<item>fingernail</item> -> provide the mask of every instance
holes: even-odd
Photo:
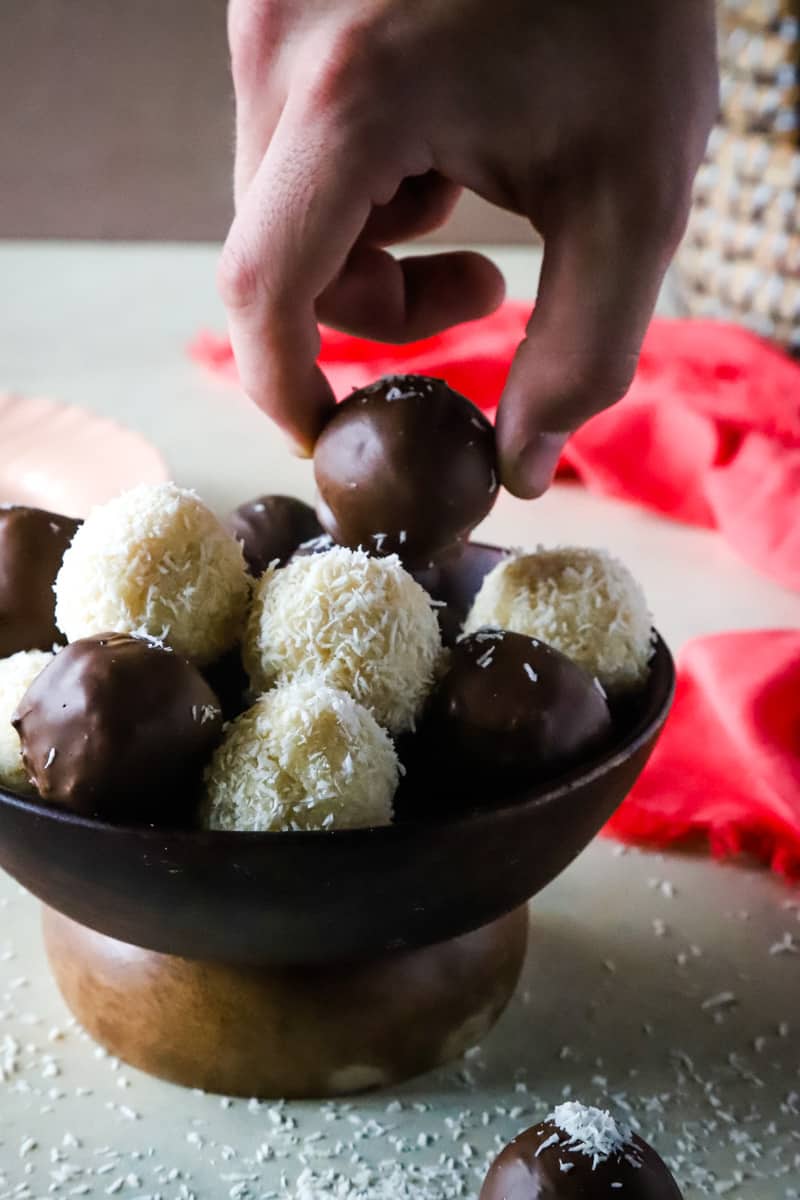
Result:
[[[303,443],[290,435],[286,434],[284,438],[287,449],[295,457],[306,460],[313,457],[313,447],[307,443]]]
[[[518,495],[525,498],[532,498],[543,494],[551,485],[563,448],[569,437],[568,433],[541,432],[527,442],[517,457],[513,470],[513,491]]]

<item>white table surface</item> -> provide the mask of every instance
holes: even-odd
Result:
[[[246,1103],[188,1092],[160,1083],[103,1056],[71,1022],[45,967],[35,902],[6,877],[0,877],[0,1199],[107,1195],[174,1200],[295,1195],[295,1180],[305,1168],[342,1175],[336,1196],[435,1200],[477,1193],[485,1155],[566,1095],[631,1113],[676,1171],[687,1198],[709,1194],[740,1200],[791,1200],[800,1195],[800,903],[798,893],[760,869],[685,856],[626,852],[600,839],[534,901],[529,957],[517,995],[493,1034],[465,1061],[396,1089],[345,1105]],[[195,486],[221,512],[260,491],[287,491],[311,497],[310,467],[288,455],[267,421],[231,388],[208,378],[186,358],[183,348],[198,328],[224,327],[213,283],[214,249],[202,246],[106,246],[0,244],[0,389],[44,393],[113,416],[144,433],[161,448],[177,481]],[[532,505],[503,496],[480,533],[504,544],[571,541],[607,546],[629,563],[646,588],[659,628],[676,651],[689,636],[730,628],[800,624],[799,598],[749,571],[713,534],[685,528],[561,485]],[[533,252],[496,252],[514,296],[532,295],[537,270]],[[335,1194],[316,1182],[302,1200]]]

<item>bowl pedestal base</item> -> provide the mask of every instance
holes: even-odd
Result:
[[[71,1011],[88,1033],[111,1053],[139,1069],[172,1082],[217,1093],[261,1098],[334,1096],[397,1083],[457,1057],[484,1037],[510,1000],[519,976],[527,944],[528,908],[524,907],[471,933],[435,945],[348,964],[265,967],[190,960],[138,948],[91,930],[46,907],[42,910],[46,950],[55,979]]]

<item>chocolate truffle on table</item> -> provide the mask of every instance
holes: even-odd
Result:
[[[257,585],[243,645],[243,658],[253,689],[264,692],[276,682],[317,674],[331,686],[347,692],[371,711],[379,723],[395,734],[413,727],[431,690],[442,651],[440,633],[430,598],[403,568],[395,555],[380,559],[342,546],[324,552],[294,559],[284,568],[267,570]]]
[[[642,588],[625,566],[603,550],[581,547],[560,547],[507,557],[491,570],[484,579],[465,622],[466,633],[488,626],[496,626],[543,640],[595,675],[609,694],[618,695],[642,685],[647,676],[652,650],[652,621]]]
[[[220,736],[222,724],[219,702],[196,668],[187,659],[149,639],[113,633],[77,640],[59,652],[29,687],[19,703],[13,721],[20,738],[24,764],[43,801],[89,816],[120,823],[180,824],[189,817],[198,799],[202,772]]]
[[[367,710],[346,693],[328,686],[321,677],[308,676],[269,691],[229,727],[206,773],[206,795],[201,820],[207,829],[259,832],[348,828],[384,825],[392,820],[392,798],[397,784],[399,767],[392,741]]]
[[[14,791],[27,793],[33,791],[26,774],[18,735],[11,722],[14,713],[20,700],[36,677],[52,660],[53,654],[37,650],[18,652],[6,658],[0,659],[0,785]]]
[[[337,543],[377,554],[398,554],[405,565],[424,565],[450,546],[463,541],[491,509],[499,490],[494,428],[477,407],[441,380],[415,375],[389,376],[358,390],[338,405],[315,445],[314,469],[319,495],[317,510],[321,523]]]
[[[227,520],[227,527],[242,546],[244,556],[251,574],[258,578],[273,561],[283,566],[301,544],[316,538],[323,532],[313,508],[296,498],[282,495],[264,495],[237,507]]]
[[[590,675],[558,651],[535,638],[490,628],[462,637],[450,653],[449,666],[431,698],[421,732],[428,743],[436,746],[440,764],[446,771],[449,764],[465,773],[489,772],[496,781],[505,776],[531,781],[548,778],[583,759],[600,745],[611,729],[611,718],[603,690]]]
[[[240,640],[251,592],[241,547],[195,493],[170,483],[137,486],[91,512],[70,546],[56,581],[56,621],[70,641],[111,630],[127,633],[141,633],[164,641],[173,649],[201,665],[214,662]]]
[[[480,1192],[479,1200],[615,1200],[682,1200],[682,1194],[668,1167],[650,1145],[604,1111],[574,1102],[567,1102],[556,1107],[546,1120],[519,1134],[502,1150],[489,1169]]]
[[[79,521],[35,508],[12,505],[0,507],[0,658],[8,657],[20,650],[51,650],[54,644],[65,641],[55,624],[55,601],[53,586],[65,552],[80,525]]]

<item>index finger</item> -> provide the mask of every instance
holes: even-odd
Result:
[[[244,391],[288,433],[302,451],[308,454],[335,398],[316,363],[320,346],[314,301],[342,268],[369,215],[375,189],[380,191],[381,179],[366,145],[357,143],[340,123],[314,111],[296,94],[289,97],[260,166],[241,201],[221,256],[217,283],[228,313],[231,341]],[[388,199],[395,188],[386,183],[383,189]]]

